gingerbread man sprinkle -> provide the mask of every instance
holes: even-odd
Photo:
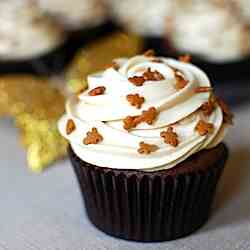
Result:
[[[181,56],[177,59],[179,59],[179,61],[186,63],[190,63],[192,58],[191,57],[190,55],[183,55],[185,56]]]
[[[132,76],[134,77],[129,77],[128,80],[133,84],[136,86],[142,86],[144,84],[145,80],[143,76]]]
[[[104,86],[101,86],[97,87],[88,92],[88,95],[93,96],[101,95],[104,94],[104,93],[106,89]]]
[[[66,134],[68,135],[72,133],[76,128],[76,126],[73,120],[71,119],[70,118],[67,122],[66,127]]]
[[[165,79],[165,78],[161,73],[156,70],[155,71],[151,71],[151,68],[148,68],[147,71],[144,72],[143,75],[145,81],[160,81]]]
[[[223,121],[228,124],[233,125],[233,119],[234,115],[233,114],[230,110],[228,106],[222,99],[218,98],[216,98],[216,100],[218,104],[221,108],[223,112]]]
[[[144,97],[139,96],[139,94],[130,94],[126,96],[127,101],[133,106],[134,106],[138,109],[140,109],[145,100]]]
[[[138,123],[136,120],[139,116],[128,116],[124,119],[123,120],[123,127],[125,130],[129,130],[136,127]]]
[[[138,153],[142,154],[146,154],[147,155],[158,150],[158,146],[153,144],[149,144],[142,142],[140,142],[139,145]]]
[[[212,87],[208,87],[202,86],[200,87],[196,87],[194,90],[195,93],[203,93],[210,92],[214,89]]]
[[[146,81],[160,81],[165,79],[165,78],[161,73],[156,70],[155,71],[151,71],[151,68],[148,68],[143,74],[142,76],[137,76],[129,77],[128,80],[136,86],[142,86],[145,82]]]
[[[202,120],[200,120],[197,124],[195,128],[195,129],[199,134],[201,136],[205,136],[205,135],[213,133],[214,129],[214,125],[212,123],[208,123]]]
[[[165,143],[170,145],[174,147],[177,147],[179,143],[178,137],[177,133],[174,132],[172,127],[170,127],[166,130],[168,131],[162,131],[160,134],[161,137],[165,139],[164,140]]]
[[[144,122],[148,124],[148,125],[152,125],[155,120],[157,117],[158,113],[155,107],[151,107],[147,110],[142,112],[141,116],[140,116],[137,118],[136,119],[138,123]]]
[[[175,72],[176,83],[175,87],[177,90],[181,90],[181,89],[185,88],[188,83],[188,81],[184,79],[184,78],[179,72]]]
[[[143,113],[139,116],[128,116],[124,119],[123,120],[123,128],[127,130],[129,130],[136,127],[138,124],[144,122],[148,124],[148,125],[152,125],[155,120],[157,117],[158,113],[156,109],[157,108],[151,107],[147,110],[142,112]]]
[[[83,143],[86,145],[92,144],[96,144],[100,143],[103,139],[102,135],[101,135],[95,127],[93,127],[91,131],[87,132],[87,136],[83,139]]]
[[[214,101],[210,99],[209,101],[202,104],[201,109],[202,112],[204,116],[210,116],[214,110],[215,106],[215,105]]]

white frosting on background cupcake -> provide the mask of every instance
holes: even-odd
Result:
[[[153,36],[159,36],[164,34],[165,28],[165,19],[170,15],[171,7],[173,0],[120,0],[122,1],[116,0],[106,0],[112,10],[113,15],[118,22],[123,25],[129,30],[139,34]]]
[[[40,6],[44,11],[58,19],[60,22],[70,29],[76,29],[86,27],[92,27],[100,24],[106,20],[107,16],[107,11],[102,1],[103,0],[37,0]]]
[[[48,17],[44,16],[36,5],[33,0],[10,0],[6,1],[0,1],[0,23],[1,21],[0,30],[0,60],[16,60],[27,59],[44,54],[54,49],[64,41],[64,37],[60,27],[49,19]]]
[[[208,0],[189,0],[185,1],[181,0],[174,1],[173,13],[171,22],[167,22],[167,26],[166,29],[168,38],[176,49],[180,51],[198,55],[203,57],[210,61],[221,62],[237,60],[250,54],[250,42],[249,44],[250,34],[248,25],[242,17],[238,6],[229,1]]]

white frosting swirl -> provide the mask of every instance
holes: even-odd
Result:
[[[68,139],[76,155],[85,161],[98,166],[119,169],[135,169],[145,171],[154,171],[173,167],[193,154],[203,149],[216,146],[221,140],[224,134],[223,115],[221,108],[217,105],[209,117],[205,117],[199,109],[203,103],[208,101],[210,93],[195,93],[195,87],[210,87],[210,83],[205,73],[193,65],[171,59],[161,58],[161,63],[154,62],[151,57],[137,56],[130,59],[119,59],[115,61],[120,65],[119,71],[112,68],[88,77],[89,89],[80,95],[78,99],[72,96],[68,101],[66,107],[66,113],[59,122],[59,129],[62,135]],[[150,107],[155,107],[159,113],[157,118],[151,126],[143,122],[130,131],[123,130],[123,119],[127,116],[137,116]],[[148,68],[159,71],[166,79],[158,81],[147,81],[140,87],[133,85],[127,78],[142,75]],[[171,125],[178,136],[180,144],[176,147],[166,144],[160,136],[161,132]],[[103,137],[103,141],[99,144],[83,145],[83,139],[94,126]],[[201,137],[195,128],[200,119],[213,124],[214,128],[213,132]],[[144,97],[145,101],[140,109],[131,106],[126,99],[126,95],[136,93]],[[156,151],[146,156],[137,152],[139,145],[142,141],[149,144],[155,144],[160,148]],[[183,89],[179,90],[175,88],[176,81],[173,67],[181,72],[188,83]],[[99,86],[106,86],[105,94],[96,96],[89,96],[88,91]],[[70,134],[66,135],[66,126],[68,119],[73,119],[77,128]]]

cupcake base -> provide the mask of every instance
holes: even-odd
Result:
[[[217,183],[220,177],[228,155],[228,151],[224,144],[221,144],[213,149],[200,152],[191,157],[174,168],[167,170],[152,172],[145,172],[130,170],[120,170],[98,167],[87,163],[78,158],[70,147],[69,153],[82,193],[85,203],[87,213],[90,220],[97,228],[110,235],[123,239],[148,242],[173,240],[190,234],[203,225],[208,219]]]

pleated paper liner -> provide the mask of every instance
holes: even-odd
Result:
[[[85,203],[87,213],[90,220],[97,228],[110,235],[129,240],[141,241],[148,242],[173,240],[190,234],[204,224],[208,219],[216,187],[227,159],[228,152],[224,144],[220,144],[221,154],[214,154],[217,156],[216,163],[200,170],[191,169],[183,170],[176,169],[160,171],[149,173],[131,170],[119,170],[97,167],[82,161],[75,155],[71,148],[69,148],[69,153],[81,190]],[[195,158],[190,161],[198,161]]]

